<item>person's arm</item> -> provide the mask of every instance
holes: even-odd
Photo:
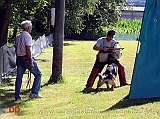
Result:
[[[94,44],[93,50],[99,51],[103,51],[107,53],[111,53],[113,51],[108,48],[105,48],[99,47],[95,45]]]
[[[27,46],[26,44],[26,50],[27,56],[30,62],[30,68],[33,69],[34,65],[33,66],[32,56],[30,48],[32,46]]]
[[[94,45],[93,50],[99,51],[104,50],[102,51],[107,51],[107,48],[97,47],[99,46]]]

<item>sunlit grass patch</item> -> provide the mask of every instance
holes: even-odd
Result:
[[[105,90],[106,86],[104,85],[101,87],[102,91],[97,93],[96,92],[84,93],[83,91],[89,75],[94,64],[97,52],[92,49],[95,41],[64,41],[65,45],[63,50],[63,71],[62,75],[64,79],[64,83],[52,84],[48,84],[48,81],[51,75],[52,63],[52,55],[53,47],[46,48],[41,55],[36,58],[38,65],[41,70],[42,74],[42,80],[40,94],[44,97],[41,99],[29,99],[29,95],[30,91],[24,86],[21,93],[23,99],[21,102],[17,103],[14,102],[14,85],[9,86],[7,85],[3,86],[3,89],[8,91],[0,97],[0,118],[4,118],[6,119],[11,118],[28,119],[32,118],[38,119],[42,119],[46,118],[51,119],[110,119],[145,119],[160,118],[160,113],[159,109],[160,105],[160,99],[145,99],[129,100],[123,99],[129,94],[130,86],[119,87],[112,91]],[[126,75],[129,83],[131,82],[134,63],[136,53],[137,41],[120,41],[121,47],[126,48],[122,51],[123,55],[119,60],[122,62],[126,69]],[[8,106],[16,106],[18,105],[21,110],[18,114],[14,113],[8,113]],[[93,88],[96,88],[97,82],[96,78]],[[119,86],[119,81],[117,77],[117,86]],[[14,84],[15,79],[11,79],[12,83]],[[24,81],[25,81],[27,77],[25,74]],[[33,75],[32,80],[33,82]],[[22,83],[25,84],[25,82]]]

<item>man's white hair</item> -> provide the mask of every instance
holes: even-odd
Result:
[[[26,29],[27,28],[30,26],[32,26],[32,24],[30,20],[26,20],[21,23],[22,28]]]

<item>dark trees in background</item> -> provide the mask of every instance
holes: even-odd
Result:
[[[0,47],[6,44],[7,42],[7,36],[9,23],[10,17],[11,4],[12,0],[7,0],[3,1],[1,0],[0,3],[0,27],[1,25],[0,30]]]

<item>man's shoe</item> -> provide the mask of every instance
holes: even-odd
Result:
[[[85,88],[84,88],[82,92],[84,93],[88,93],[95,92],[93,91],[96,90],[91,87],[87,87]]]
[[[42,98],[42,96],[38,94],[34,94],[32,93],[28,96],[31,98]]]
[[[15,103],[17,103],[21,102],[22,98],[18,98],[20,99],[15,99]]]

